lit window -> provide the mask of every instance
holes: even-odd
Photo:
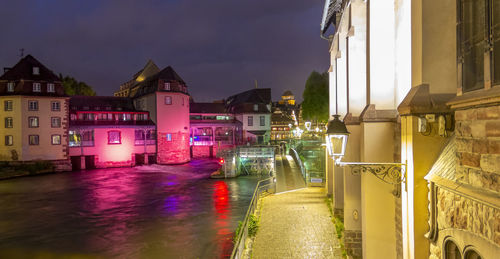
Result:
[[[39,69],[39,67],[33,67],[32,71],[33,73],[33,75],[39,75],[40,74]]]
[[[12,128],[13,126],[13,118],[11,117],[6,117],[5,120],[5,128]]]
[[[38,101],[29,101],[29,107],[28,107],[30,111],[37,111],[38,109]]]
[[[39,83],[33,83],[33,92],[41,92],[41,84]]]
[[[248,119],[248,126],[253,126],[253,116],[249,116]]]
[[[61,126],[61,118],[59,117],[52,117],[51,120],[51,127],[54,128],[60,128]]]
[[[54,93],[55,91],[55,87],[53,83],[48,83],[47,88],[47,92],[49,92]]]
[[[27,118],[29,119],[29,127],[31,128],[35,128],[39,127],[39,121],[38,117],[31,117]]]
[[[13,102],[9,100],[5,101],[4,102],[4,111],[12,111],[13,109]]]
[[[70,118],[72,121],[77,120],[77,115],[75,114],[70,114]]]
[[[166,140],[168,141],[172,141],[172,135],[170,134],[166,134]]]
[[[170,84],[171,83],[167,82],[165,83],[164,84],[164,90],[170,91],[171,89]]]
[[[121,132],[119,131],[108,131],[108,144],[121,144]]]
[[[52,111],[60,111],[60,102],[58,101],[53,101],[55,102],[51,102],[51,107]]]
[[[171,105],[172,103],[172,97],[170,96],[165,96],[165,104],[167,105]]]
[[[260,116],[260,126],[265,126],[265,116]]]
[[[39,145],[39,135],[29,135],[29,145]]]
[[[9,82],[7,85],[7,92],[14,92],[14,82]]]
[[[11,135],[6,135],[5,138],[5,145],[8,146],[12,146],[13,144],[13,136]]]
[[[52,135],[51,137],[52,145],[60,145],[61,143],[61,135]]]

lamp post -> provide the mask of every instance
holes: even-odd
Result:
[[[329,121],[326,134],[326,140],[327,150],[337,166],[346,166],[351,168],[353,174],[360,174],[369,172],[381,180],[389,184],[397,184],[406,183],[406,163],[376,163],[354,162],[342,162],[341,160],[345,154],[348,138],[350,133],[348,131],[345,124],[339,119],[340,115],[333,115],[333,120]]]

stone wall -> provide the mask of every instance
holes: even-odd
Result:
[[[217,147],[215,146],[192,146],[192,158],[210,158],[210,149],[212,149],[212,157],[216,157],[217,151]]]
[[[345,230],[344,233],[344,238],[345,248],[347,252],[347,254],[353,258],[362,258],[362,231],[360,230]]]
[[[457,152],[458,163],[457,168],[457,177],[460,182],[471,185],[478,188],[485,189],[498,193],[500,192],[500,182],[499,184],[500,173],[500,106],[492,106],[488,107],[479,107],[462,110],[456,110],[455,115],[456,122]]]
[[[451,229],[449,228],[464,230],[480,236],[489,241],[499,246],[500,246],[500,210],[494,208],[474,200],[469,199],[460,195],[438,187],[437,194],[437,220],[438,230]]]
[[[178,164],[185,163],[190,161],[189,133],[187,132],[170,133],[164,132],[158,132],[158,142],[157,164]],[[167,137],[167,134],[171,134],[170,141]]]

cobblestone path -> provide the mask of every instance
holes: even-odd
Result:
[[[338,241],[335,234],[335,228],[332,222],[330,213],[324,200],[325,198],[324,189],[317,187],[312,187],[268,196],[263,198],[262,202],[260,222],[260,226],[253,244],[252,258],[256,259],[289,258],[342,258]]]

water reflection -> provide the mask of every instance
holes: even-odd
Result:
[[[243,218],[258,178],[244,178],[225,180],[213,180],[207,178],[218,166],[215,161],[201,160],[178,166],[151,166],[87,171],[16,179],[0,181],[0,258],[18,257],[32,257],[42,253],[52,256],[88,255],[112,258],[207,258],[226,257],[231,254],[233,232],[237,226],[237,222]]]

